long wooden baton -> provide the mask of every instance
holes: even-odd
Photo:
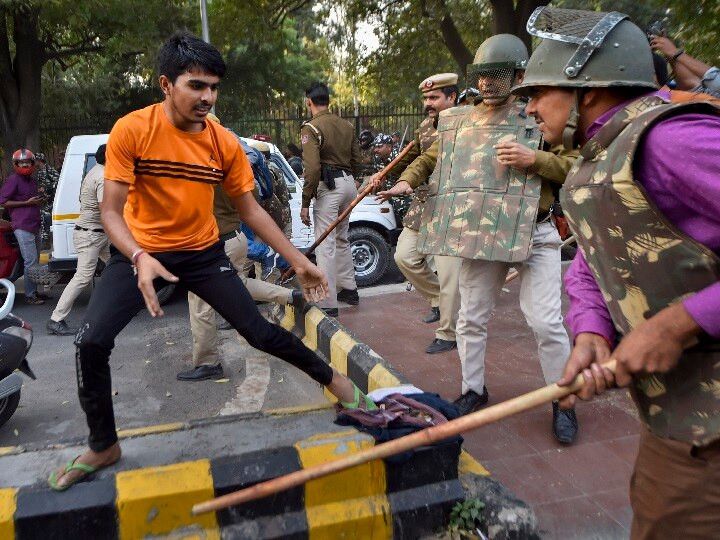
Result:
[[[519,276],[519,273],[516,269],[507,274],[504,284],[507,284],[515,279]],[[574,242],[575,242],[575,238],[572,234],[561,244],[561,248],[566,247]]]
[[[371,193],[374,188],[373,184],[369,183],[367,187],[361,192],[357,196],[345,210],[333,221],[325,232],[320,235],[305,253],[306,256],[311,255],[319,245],[332,231],[338,225],[343,221],[364,197]],[[411,141],[395,158],[378,173],[378,180],[381,181],[415,145],[415,141]],[[289,280],[295,273],[291,266],[281,277],[282,282]]]
[[[436,442],[551,402],[577,392],[584,384],[582,374],[578,374],[570,386],[560,387],[555,383],[470,414],[361,451],[341,459],[291,473],[193,506],[191,514],[196,515],[219,510],[271,495],[303,484],[309,481],[363,464],[373,460],[382,459],[422,446],[430,445]],[[615,372],[616,360],[611,360],[601,366]]]

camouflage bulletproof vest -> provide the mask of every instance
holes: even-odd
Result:
[[[660,120],[678,114],[698,112],[720,115],[720,109],[698,103],[669,105],[657,97],[646,97],[634,102],[618,113],[584,146],[561,191],[561,203],[579,245],[603,294],[615,326],[620,334],[627,334],[640,323],[667,307],[720,280],[720,258],[713,252],[675,228],[647,197],[644,188],[633,179],[633,160],[639,142],[648,128]],[[700,343],[685,351],[674,369],[667,373],[634,379],[631,392],[646,426],[658,436],[702,445],[720,438],[720,342],[702,338]]]
[[[422,214],[429,189],[428,182],[426,181],[415,189],[413,194],[412,201],[403,221],[403,225],[413,230],[418,231],[420,227]],[[427,117],[420,125],[418,132],[421,153],[426,152],[432,145],[437,138],[437,131],[434,124],[434,119]]]
[[[429,181],[429,191],[418,239],[418,250],[425,254],[456,256],[469,259],[511,262],[521,262],[529,256],[541,189],[541,176],[499,164],[493,146],[501,142],[519,142],[533,149],[539,149],[542,138],[533,120],[526,118],[522,100],[498,107],[488,107],[482,104],[471,107],[455,107],[442,112],[438,124],[439,147],[437,165]]]

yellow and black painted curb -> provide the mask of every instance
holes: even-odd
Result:
[[[306,305],[302,310],[289,306],[277,306],[273,310],[271,314],[282,327],[298,335],[308,347],[323,357],[340,372],[347,375],[363,392],[371,392],[379,388],[398,386],[409,383],[407,379],[367,345],[357,340],[335,319],[327,316],[318,307]],[[326,392],[327,397],[332,397]]]
[[[66,539],[131,539],[151,537],[235,538],[332,539],[338,538],[381,539],[417,537],[436,528],[443,523],[452,505],[465,496],[457,474],[461,453],[456,442],[420,449],[398,463],[375,461],[326,477],[314,480],[305,485],[256,501],[214,513],[192,517],[190,510],[193,504],[298,470],[343,457],[373,445],[374,439],[351,428],[345,432],[320,434],[298,441],[294,445],[238,455],[119,472],[90,482],[81,483],[64,493],[56,493],[43,486],[31,486],[18,489],[0,489],[0,537],[19,540],[45,538]]]

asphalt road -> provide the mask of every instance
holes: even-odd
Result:
[[[186,296],[182,290],[176,290],[168,304],[164,306],[165,316],[154,320],[143,310],[118,337],[111,359],[115,410],[118,429],[213,417],[218,415],[326,403],[321,387],[297,369],[252,348],[234,331],[220,331],[220,351],[227,381],[180,382],[175,379],[176,373],[190,366],[192,344]],[[0,447],[26,444],[39,445],[59,442],[87,435],[84,416],[78,401],[74,361],[75,349],[72,336],[62,337],[47,334],[45,326],[65,285],[56,285],[49,293],[54,297],[42,306],[27,306],[22,299],[22,283],[20,279],[14,313],[28,322],[34,330],[34,341],[27,358],[39,379],[25,379],[19,408],[9,422],[0,428]],[[401,274],[392,260],[385,275],[377,285],[361,290],[361,295],[366,296],[404,289]],[[88,289],[78,298],[68,319],[70,326],[79,325],[91,294]]]
[[[118,337],[111,361],[115,410],[118,429],[212,417],[221,414],[230,414],[322,403],[327,403],[320,386],[294,367],[252,348],[233,330],[220,331],[220,352],[225,371],[225,381],[180,382],[176,380],[176,373],[190,366],[192,339],[190,331],[186,295],[181,290],[177,290],[165,308],[165,316],[154,320],[143,310]],[[62,291],[62,286],[55,286],[51,292],[53,299],[41,306],[24,305],[20,292],[13,312],[31,325],[34,330],[34,341],[27,358],[38,378],[35,382],[26,377],[18,410],[0,430],[0,446],[53,443],[87,435],[84,416],[78,401],[74,360],[75,349],[72,336],[63,337],[46,334],[45,325]],[[90,295],[87,290],[77,301],[68,319],[71,325],[79,324]]]

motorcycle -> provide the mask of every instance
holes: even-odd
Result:
[[[11,313],[15,297],[15,287],[12,282],[7,279],[0,279],[0,286],[8,291],[4,302],[0,308],[0,427],[6,423],[15,412],[19,403],[23,378],[14,371],[19,371],[35,381],[36,377],[29,365],[26,356],[32,344],[33,338],[32,328],[24,321]]]

